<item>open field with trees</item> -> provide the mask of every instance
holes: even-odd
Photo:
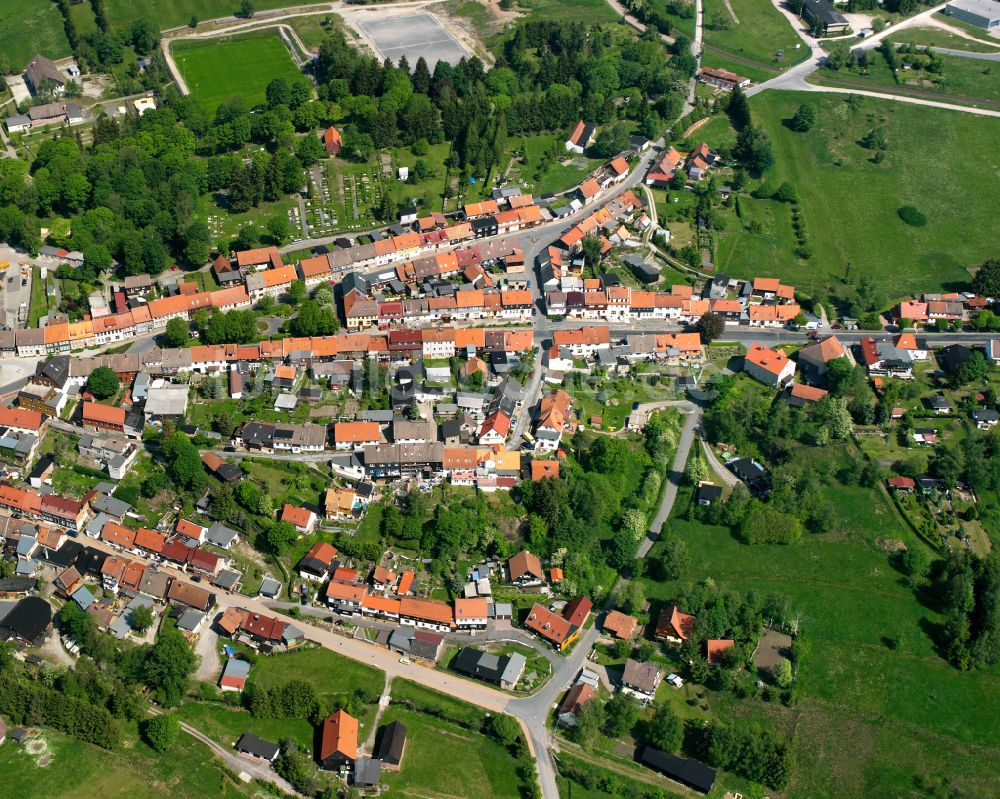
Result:
[[[237,35],[230,38],[199,41],[180,41],[172,46],[172,51],[181,73],[191,92],[211,114],[223,102],[233,97],[240,97],[249,108],[265,100],[265,90],[269,82],[275,78],[296,79],[301,73],[292,60],[279,34],[275,31]]]
[[[865,98],[825,97],[784,92],[765,92],[750,101],[755,116],[765,128],[774,146],[775,164],[766,175],[766,184],[774,189],[787,180],[797,191],[813,254],[807,262],[787,253],[769,269],[743,269],[738,262],[727,268],[740,276],[761,275],[778,276],[799,287],[815,286],[817,292],[830,293],[849,271],[854,280],[868,274],[882,290],[895,297],[914,291],[965,288],[969,279],[968,268],[992,254],[989,240],[972,232],[990,228],[1000,206],[1000,186],[981,177],[1000,169],[1000,155],[991,145],[1000,135],[1000,120]],[[791,130],[786,124],[802,102],[817,106],[819,123],[805,134]],[[928,219],[926,227],[911,227],[900,220],[897,211],[903,204],[914,204]],[[884,150],[876,142],[866,147],[866,138],[879,128],[884,135]],[[721,237],[750,235],[736,227]],[[976,159],[966,158],[970,148],[981,155]]]
[[[272,794],[258,786],[246,786],[224,769],[203,744],[183,733],[174,741],[166,755],[158,754],[137,735],[133,724],[127,747],[112,752],[74,739],[48,728],[41,729],[40,738],[46,743],[44,752],[36,755],[10,742],[0,748],[0,774],[6,799],[79,799],[86,796],[102,796],[111,799],[125,799],[139,795],[154,795],[168,799],[199,799],[209,795],[223,799],[262,799]],[[46,764],[40,764],[41,758],[50,758]]]

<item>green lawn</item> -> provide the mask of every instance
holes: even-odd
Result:
[[[261,687],[269,687],[294,679],[310,683],[322,694],[335,694],[350,693],[356,690],[381,691],[383,686],[383,674],[380,670],[364,665],[323,648],[313,648],[260,658],[252,670],[252,680]]]
[[[795,49],[801,40],[782,14],[775,7],[771,0],[729,0],[739,22],[735,22],[727,10],[723,0],[704,0],[704,39],[706,46],[717,48],[731,54],[765,65],[786,68],[802,60],[807,55],[805,46]],[[776,56],[777,51],[784,51],[781,59]]]
[[[240,5],[239,0],[170,0],[166,3],[161,0],[105,0],[108,17],[113,26],[118,27],[126,26],[140,17],[150,18],[161,30],[187,25],[194,15],[201,21],[231,16],[237,13]],[[254,9],[258,11],[289,6],[288,0],[254,0]],[[300,6],[313,4],[322,0],[300,0],[292,5]]]
[[[271,31],[239,35],[221,40],[191,41],[179,41],[171,47],[179,69],[191,92],[211,114],[221,102],[238,95],[251,107],[264,101],[266,85],[274,78],[281,77],[291,80],[301,75],[277,32]]]
[[[531,0],[521,8],[528,18],[532,20],[553,20],[562,22],[569,18],[586,26],[603,23],[613,23],[619,21],[619,15],[603,0]]]
[[[276,743],[287,738],[294,739],[307,749],[311,749],[313,745],[314,729],[305,719],[292,718],[268,719],[256,719],[247,711],[237,708],[232,708],[217,702],[197,702],[189,701],[180,707],[176,712],[177,717],[224,746],[229,748],[244,732],[249,732]]]
[[[780,277],[795,285],[831,286],[842,278],[848,262],[854,274],[871,274],[890,296],[967,285],[970,267],[995,254],[988,237],[970,235],[970,231],[992,228],[1000,202],[1000,184],[982,177],[1000,171],[1000,153],[994,145],[1000,135],[1000,120],[867,98],[853,112],[844,97],[810,95],[787,92],[766,92],[752,98],[751,107],[773,142],[776,164],[768,173],[769,184],[791,181],[799,196],[813,257],[805,263],[786,251],[771,267],[755,274]],[[807,134],[792,132],[785,124],[802,101],[817,104],[820,122]],[[876,126],[885,126],[889,143],[883,162],[872,163],[872,152],[857,143]],[[907,227],[897,216],[897,208],[908,203],[917,206],[930,220],[924,228]],[[977,153],[975,160],[964,157],[970,150]]]
[[[414,167],[418,159],[424,161],[435,174],[421,181],[401,183],[395,180],[387,182],[387,187],[398,204],[416,206],[421,215],[442,211],[442,196],[446,169],[444,163],[450,151],[450,145],[444,142],[439,144],[430,145],[425,155],[417,156],[408,148],[401,147],[392,149],[392,163],[394,174],[399,167],[409,167],[411,180],[415,180]]]
[[[788,797],[917,796],[915,777],[944,776],[965,796],[997,795],[997,776],[993,766],[1000,754],[1000,717],[995,683],[1000,669],[969,674],[958,672],[936,653],[926,627],[942,620],[916,600],[878,544],[881,538],[901,539],[909,546],[920,546],[879,493],[867,489],[834,487],[828,489],[837,513],[831,533],[806,536],[797,546],[748,546],[738,543],[728,530],[674,517],[670,526],[685,542],[693,560],[685,582],[710,577],[736,590],[786,596],[800,616],[812,651],[800,675],[802,699],[792,708],[737,701],[730,695],[709,694],[711,704],[723,717],[766,718],[794,736],[793,748],[797,763]],[[675,592],[674,584],[646,581],[649,596],[668,602]],[[689,490],[685,489],[675,508],[683,510]]]
[[[996,48],[1000,48],[1000,40],[995,39],[990,42],[978,40],[974,41],[938,28],[922,28],[916,27],[907,29],[889,38],[890,40],[903,43],[911,43],[919,45],[927,45],[974,52],[995,52]],[[949,23],[955,22],[950,17]]]
[[[748,78],[754,83],[761,83],[776,77],[779,73],[779,69],[765,66],[756,67],[728,58],[715,52],[705,51],[702,61],[702,65],[731,71]],[[699,83],[699,91],[706,90],[712,88]]]
[[[14,70],[21,71],[36,53],[40,53],[51,59],[58,59],[71,55],[71,50],[65,35],[62,16],[55,3],[44,0],[5,0],[0,17],[0,53]]]
[[[40,271],[32,270],[28,320],[28,327],[37,327],[39,318],[48,314],[48,298],[46,288],[46,281],[41,279],[41,275]]]
[[[382,715],[380,726],[398,720],[407,727],[407,742],[401,770],[397,772],[383,772],[381,780],[390,786],[393,794],[408,797],[468,797],[479,796],[499,799],[519,797],[518,761],[493,739],[428,715],[411,711],[398,705],[390,705]]]
[[[294,17],[286,21],[296,32],[306,48],[313,52],[318,51],[319,46],[329,35],[334,29],[343,28],[343,19],[339,14],[325,13],[312,16]]]
[[[156,797],[164,799],[202,799],[209,796],[222,799],[267,799],[273,794],[258,786],[245,786],[224,770],[205,746],[182,732],[166,754],[156,754],[133,733],[126,737],[126,746],[117,751],[109,751],[79,741],[49,729],[42,729],[42,736],[46,742],[51,761],[41,768],[36,758],[10,741],[0,747],[0,781],[5,799],[88,799],[93,796],[108,799],[134,799],[138,797]]]

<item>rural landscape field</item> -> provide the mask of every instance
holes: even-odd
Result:
[[[1000,795],[1000,236],[1000,0],[951,0],[938,6],[885,0],[405,0],[389,3],[262,0],[4,0],[0,23],[0,799],[390,797],[413,799],[994,799]]]

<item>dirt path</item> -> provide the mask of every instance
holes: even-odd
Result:
[[[732,18],[735,24],[739,25],[740,21],[735,12],[731,4],[730,0],[724,0],[724,4],[729,14]]]
[[[392,677],[386,674],[384,687],[378,703],[378,708],[371,727],[370,733],[363,746],[363,751],[369,754],[373,753],[379,722],[386,707],[390,704],[391,698],[391,693]]]
[[[706,124],[711,120],[711,117],[706,117],[693,123],[683,132],[682,137],[686,138]]]
[[[244,773],[253,778],[258,779],[271,783],[287,794],[295,796],[303,796],[294,789],[292,785],[278,775],[266,764],[245,759],[225,748],[199,730],[184,722],[180,722],[181,729],[209,748],[216,755],[223,760],[227,768],[238,774]],[[150,712],[154,715],[159,715],[163,712],[157,708],[150,708]]]

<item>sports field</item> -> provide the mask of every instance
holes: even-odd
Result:
[[[228,38],[197,41],[179,41],[171,47],[179,69],[192,94],[211,114],[222,101],[239,95],[250,108],[264,101],[266,85],[274,78],[281,77],[292,79],[301,75],[279,35],[276,31],[267,31]]]
[[[734,223],[720,237],[720,249],[732,255],[718,266],[733,275],[757,274],[785,278],[794,285],[828,293],[842,280],[848,262],[853,275],[872,275],[891,298],[915,291],[937,291],[967,286],[970,275],[968,268],[996,255],[991,235],[1000,207],[1000,185],[989,176],[1000,173],[1000,154],[994,144],[1000,139],[1000,120],[894,102],[866,98],[853,110],[844,96],[765,91],[750,101],[756,122],[764,126],[774,145],[775,165],[766,175],[773,188],[788,180],[798,193],[813,257],[803,262],[784,246],[769,265],[760,262],[751,269],[740,254],[753,236]],[[819,111],[819,123],[808,133],[793,132],[786,124],[802,102],[814,103]],[[859,143],[875,127],[885,127],[888,145],[881,163]],[[906,203],[916,206],[929,220],[925,227],[909,227],[898,218],[897,209]]]
[[[52,59],[59,59],[70,55],[71,51],[65,35],[62,17],[55,3],[44,0],[4,0],[0,5],[0,59],[13,69],[18,71],[24,68],[33,55],[40,53]]]

